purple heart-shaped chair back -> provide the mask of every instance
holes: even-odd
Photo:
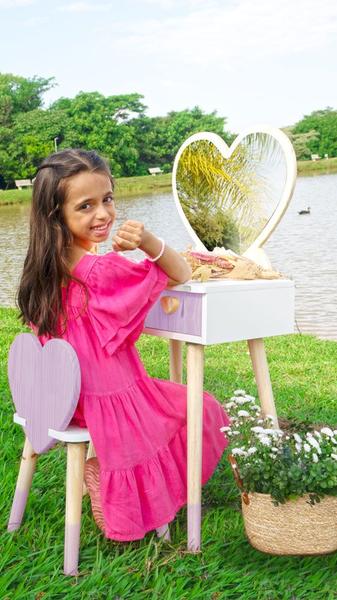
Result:
[[[13,399],[18,415],[26,420],[24,430],[34,450],[37,454],[47,451],[57,442],[47,434],[49,428],[60,431],[65,430],[69,424],[76,408],[80,392],[81,382],[80,366],[76,352],[69,343],[64,340],[56,338],[49,340],[43,347],[35,335],[28,333],[22,333],[16,337],[10,348],[8,360],[8,371],[9,383]]]

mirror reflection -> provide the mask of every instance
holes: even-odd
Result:
[[[193,141],[183,151],[178,162],[176,174],[176,191],[183,211],[189,223],[205,247],[211,251],[216,247],[228,248],[239,254],[245,253],[264,228],[277,208],[281,198],[287,175],[285,155],[278,140],[268,133],[256,132],[245,136],[229,157],[225,158],[212,141],[205,139]]]

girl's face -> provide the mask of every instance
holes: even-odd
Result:
[[[94,244],[102,242],[108,238],[112,226],[115,219],[115,208],[111,181],[107,175],[103,173],[93,172],[81,172],[69,178],[66,183],[66,190],[65,201],[63,207],[63,215],[66,225],[74,236],[74,246],[90,250]]]

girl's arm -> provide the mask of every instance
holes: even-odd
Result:
[[[168,285],[173,286],[188,281],[192,276],[191,269],[182,256],[181,256],[173,249],[166,245],[164,251],[161,257],[156,261],[163,271],[168,275],[169,279]],[[139,247],[142,250],[150,257],[152,258],[158,255],[162,247],[162,242],[150,232],[144,229],[144,237],[142,242]]]
[[[139,248],[151,258],[155,257],[160,253],[162,246],[161,241],[153,234],[145,229],[142,223],[135,221],[129,220],[122,225],[113,239],[113,247],[115,251],[124,251]],[[179,255],[176,251],[165,245],[165,249],[161,257],[156,261],[163,271],[168,275],[169,279],[168,286],[177,285],[183,283],[191,278],[192,274],[189,266],[186,262],[183,257]]]

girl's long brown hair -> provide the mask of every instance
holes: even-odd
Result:
[[[112,182],[112,178],[107,162],[95,152],[75,149],[67,149],[55,153],[46,158],[39,168],[34,184],[30,221],[30,234],[29,245],[17,294],[17,304],[21,312],[19,317],[25,325],[33,324],[37,329],[38,335],[49,334],[53,337],[63,335],[58,324],[60,316],[65,318],[64,327],[66,320],[62,304],[62,284],[67,285],[72,280],[76,281],[86,289],[84,283],[70,273],[68,266],[69,250],[72,245],[73,237],[64,221],[62,208],[64,203],[67,189],[67,179],[72,176],[84,171],[105,173]]]

